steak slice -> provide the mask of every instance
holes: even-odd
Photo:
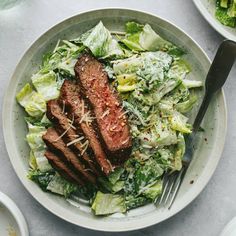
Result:
[[[83,179],[87,180],[92,183],[96,183],[96,180],[93,174],[88,170],[86,170],[85,165],[84,167],[80,161],[79,161],[78,157],[74,154],[70,148],[68,148],[57,132],[54,128],[48,128],[46,133],[42,137],[44,141],[49,148],[49,149],[54,150],[57,152],[58,152],[66,158],[67,162],[73,166],[77,173],[83,177]]]
[[[97,170],[92,157],[88,155],[83,147],[82,140],[83,142],[85,141],[79,138],[84,138],[80,135],[78,135],[78,132],[72,128],[71,129],[71,124],[61,108],[57,100],[55,99],[47,102],[47,109],[46,113],[49,120],[55,124],[56,122],[56,130],[60,129],[60,133],[65,133],[64,137],[63,135],[63,140],[68,144],[66,145],[71,144],[70,146],[79,154],[79,156],[83,158],[83,162],[91,169],[91,171],[97,175],[99,175],[98,170]]]
[[[104,69],[103,65],[96,59],[90,55],[84,53],[78,60],[75,66],[75,72],[76,78],[81,88],[81,91],[85,98],[87,98],[94,111],[101,136],[105,144],[108,153],[120,159],[125,159],[131,154],[132,141],[129,128],[128,121],[121,104],[116,91],[110,87],[108,80],[108,76]]]
[[[69,181],[72,182],[82,185],[84,185],[84,182],[66,165],[67,164],[63,162],[59,156],[48,150],[46,150],[45,155],[49,162],[58,173],[63,177]]]
[[[61,88],[61,92],[60,99],[64,101],[66,105],[70,107],[71,113],[73,113],[74,117],[74,121],[76,125],[80,127],[80,128],[84,134],[85,137],[89,140],[89,144],[93,151],[96,159],[101,168],[102,172],[104,172],[106,175],[110,173],[113,169],[113,168],[105,153],[99,140],[99,138],[92,124],[94,120],[90,117],[92,112],[87,108],[83,99],[81,99],[78,89],[77,85],[67,80],[65,80]]]

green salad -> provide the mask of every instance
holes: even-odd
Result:
[[[97,215],[106,215],[116,213],[124,213],[131,209],[153,202],[162,193],[162,179],[164,172],[180,171],[182,167],[182,160],[185,150],[185,135],[191,133],[191,126],[188,122],[188,115],[198,99],[194,92],[203,85],[201,81],[189,80],[188,75],[191,71],[191,67],[184,59],[185,52],[177,46],[163,38],[147,24],[143,25],[135,22],[127,22],[125,26],[125,32],[111,32],[100,21],[96,26],[75,39],[65,40],[59,40],[53,51],[45,54],[40,68],[31,78],[31,83],[27,83],[19,92],[16,97],[20,105],[25,109],[26,115],[25,120],[28,126],[28,131],[26,138],[30,148],[29,159],[29,169],[28,178],[34,181],[45,191],[61,195],[68,199],[87,198],[93,212]],[[78,57],[85,51],[89,52],[103,63],[110,80],[110,84],[116,88],[122,100],[124,109],[128,117],[132,138],[132,152],[130,157],[122,166],[118,167],[107,177],[101,176],[96,186],[89,184],[82,187],[69,182],[59,175],[56,170],[52,168],[44,154],[47,147],[41,137],[52,124],[45,114],[47,101],[58,97],[63,80],[75,80],[74,67]]]
[[[230,27],[235,28],[236,24],[236,1],[234,0],[216,0],[216,8],[215,15],[218,21],[222,24]]]

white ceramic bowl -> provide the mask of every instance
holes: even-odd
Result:
[[[6,195],[0,192],[0,235],[3,236],[17,235],[20,236],[28,236],[29,234],[27,225],[25,220],[24,217],[19,209],[13,201]]]
[[[222,25],[215,17],[215,0],[193,0],[194,3],[200,12],[203,16],[214,29],[224,37],[231,40],[236,41],[236,28],[233,28]]]
[[[165,38],[185,49],[187,53],[186,58],[192,66],[192,72],[190,77],[200,80],[204,79],[210,66],[210,61],[206,55],[193,39],[177,27],[166,21],[156,16],[134,10],[122,9],[105,9],[87,12],[77,15],[63,21],[50,29],[37,40],[33,44],[26,52],[17,66],[7,89],[3,106],[3,128],[5,141],[11,162],[18,176],[31,195],[47,209],[65,220],[77,225],[87,228],[104,231],[125,231],[143,228],[160,222],[172,216],[181,210],[191,202],[204,188],[211,177],[216,167],[221,155],[223,149],[226,131],[226,107],[224,97],[222,92],[218,93],[211,103],[203,124],[206,131],[202,134],[207,141],[205,141],[201,137],[195,151],[194,158],[174,204],[171,210],[164,209],[163,211],[157,210],[153,204],[148,205],[131,211],[124,215],[114,215],[106,217],[97,217],[92,214],[89,207],[82,203],[75,207],[70,204],[62,198],[42,191],[35,183],[27,179],[29,149],[24,139],[27,129],[23,118],[25,114],[23,110],[17,103],[15,99],[15,95],[24,84],[29,81],[32,73],[36,71],[41,62],[42,55],[46,52],[53,49],[58,39],[73,38],[79,35],[92,27],[101,20],[108,29],[117,31],[124,30],[124,23],[130,20],[134,20],[144,23],[148,23]],[[194,113],[196,113],[197,107],[195,107]],[[200,93],[200,99],[203,93]]]

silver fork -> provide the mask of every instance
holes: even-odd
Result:
[[[163,191],[160,197],[157,198],[155,202],[156,206],[161,206],[166,207],[169,209],[171,208],[176,198],[179,189],[186,173],[193,156],[193,146],[195,139],[196,134],[199,129],[201,123],[210,102],[215,93],[222,88],[234,63],[236,55],[236,43],[230,40],[226,40],[221,43],[218,49],[212,64],[207,75],[205,83],[205,94],[201,105],[194,122],[193,127],[193,131],[189,136],[185,137],[186,143],[186,150],[183,159],[183,166],[180,171],[176,171],[172,173],[165,173],[163,179]]]

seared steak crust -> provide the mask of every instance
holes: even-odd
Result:
[[[65,102],[66,106],[70,106],[70,113],[74,115],[74,122],[77,127],[79,126],[85,137],[88,139],[90,147],[92,148],[95,157],[102,170],[105,174],[109,174],[113,169],[113,168],[104,151],[96,131],[94,130],[93,123],[94,122],[93,113],[88,108],[85,103],[85,101],[81,98],[78,90],[78,86],[71,82],[67,80],[65,80],[61,88],[61,91],[60,100]]]
[[[79,140],[80,137],[81,139],[81,133],[80,133],[71,126],[75,126],[74,125],[70,123],[70,122],[64,113],[65,109],[61,108],[57,100],[54,99],[47,102],[47,116],[49,120],[55,124],[57,124],[56,125],[55,129],[60,131],[60,133],[64,133],[66,134],[62,137],[64,141],[68,144],[72,143],[71,144],[70,147],[72,147],[77,155],[80,156],[83,162],[87,167],[91,169],[91,171],[97,175],[99,175],[99,172],[98,172],[94,163],[94,159],[93,157],[88,155],[86,151],[84,151],[83,143],[85,140],[83,139]]]
[[[67,147],[63,140],[62,140],[60,136],[54,128],[48,128],[46,133],[42,137],[44,141],[50,150],[54,150],[65,158],[68,163],[72,165],[77,174],[78,174],[85,180],[87,180],[92,183],[96,183],[96,179],[94,175],[88,170],[86,168],[80,161],[78,157],[73,153],[71,149]]]
[[[125,114],[117,94],[110,86],[108,80],[108,76],[104,69],[103,65],[96,59],[90,55],[84,53],[78,60],[75,66],[76,79],[81,89],[81,92],[86,99],[88,100],[94,112],[98,126],[100,134],[105,145],[107,153],[113,156],[124,160],[130,155],[131,151],[132,142],[129,128],[127,118]]]
[[[81,178],[80,178],[66,165],[67,164],[63,162],[59,156],[52,152],[48,150],[45,153],[45,155],[49,162],[58,173],[63,177],[69,181],[72,182],[82,185],[84,185],[84,183]]]

